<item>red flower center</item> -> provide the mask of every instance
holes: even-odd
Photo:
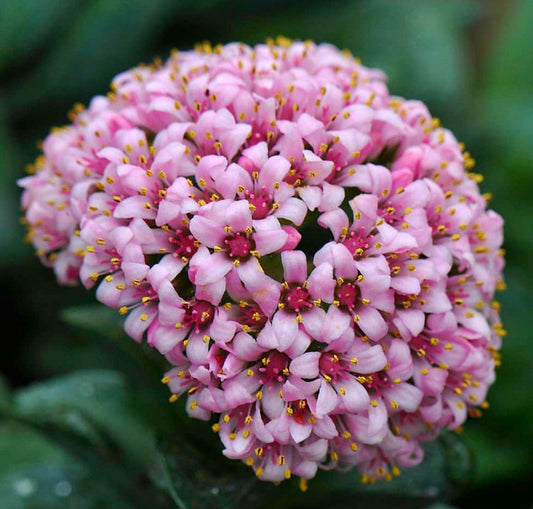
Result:
[[[258,371],[262,373],[261,383],[271,385],[274,381],[283,382],[286,376],[288,376],[288,370],[289,358],[284,354],[277,351],[272,351],[269,356],[262,359],[262,365]]]
[[[198,248],[198,242],[195,238],[190,232],[179,230],[175,232],[175,237],[170,237],[169,241],[177,247],[174,253],[174,256],[189,259],[197,252]]]
[[[338,377],[345,377],[344,372],[348,370],[348,368],[335,353],[326,352],[322,354],[319,361],[319,368],[322,373],[327,376],[336,381]]]
[[[294,187],[300,187],[307,176],[307,172],[303,169],[298,169],[292,168],[288,173],[284,179],[284,181]]]
[[[228,254],[230,258],[243,259],[250,257],[250,253],[253,249],[253,241],[247,237],[247,235],[239,232],[225,239],[224,242],[228,247]]]
[[[191,304],[189,303],[184,303],[183,305],[186,309],[183,325],[189,327],[193,327],[196,332],[208,325],[214,320],[214,306],[206,301],[200,300]]]
[[[260,193],[257,195],[248,191],[246,193],[248,200],[252,206],[252,219],[262,219],[266,217],[269,213],[273,204],[273,200],[271,196],[263,189],[262,189]]]
[[[247,304],[241,304],[240,309],[240,315],[238,319],[237,319],[239,323],[248,327],[249,329],[254,331],[262,329],[267,320],[267,318],[258,306],[251,306]]]
[[[347,283],[342,284],[336,288],[336,297],[339,303],[339,305],[344,307],[351,311],[355,308],[356,302],[359,295],[359,288],[353,283]]]
[[[310,294],[308,290],[302,286],[294,286],[286,290],[282,300],[286,308],[287,308],[297,313],[310,309],[313,305],[312,299]]]
[[[365,236],[363,230],[357,232],[349,232],[344,238],[341,243],[350,251],[354,257],[360,257],[369,246],[372,236]]]

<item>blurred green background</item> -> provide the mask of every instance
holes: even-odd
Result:
[[[68,326],[61,318],[62,310],[73,305],[94,304],[94,295],[80,288],[58,287],[50,271],[41,266],[29,245],[25,244],[16,181],[38,154],[37,142],[45,137],[51,127],[67,123],[67,112],[76,101],[86,104],[93,95],[107,93],[113,75],[156,56],[165,59],[172,48],[189,49],[198,41],[225,42],[238,40],[253,44],[277,35],[331,43],[350,50],[368,66],[381,68],[388,74],[391,93],[425,101],[431,112],[456,134],[477,161],[476,170],[485,176],[481,191],[494,193],[491,206],[505,218],[506,278],[508,289],[501,294],[503,323],[508,331],[502,351],[503,359],[497,381],[489,393],[490,408],[481,419],[467,422],[463,438],[474,455],[473,479],[450,503],[464,509],[501,507],[530,508],[533,500],[533,335],[529,321],[533,299],[533,201],[530,194],[533,187],[533,0],[428,1],[424,0],[311,0],[294,2],[234,0],[0,0],[0,170],[4,183],[0,188],[0,269],[4,322],[4,347],[0,358],[6,386],[14,390],[80,368],[117,368],[116,359],[106,342]],[[0,492],[9,473],[7,436],[14,429],[2,427],[4,439],[0,441]],[[20,493],[32,486],[18,485]]]

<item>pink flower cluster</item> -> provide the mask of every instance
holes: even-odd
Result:
[[[442,128],[423,103],[390,96],[381,71],[366,68],[356,59],[330,45],[281,39],[252,47],[237,43],[173,53],[166,62],[135,68],[115,77],[109,95],[95,97],[87,108],[75,107],[71,125],[54,130],[45,140],[33,174],[20,181],[29,236],[43,262],[53,267],[60,283],[95,287],[98,300],[125,315],[125,331],[138,342],[144,338],[173,364],[164,378],[172,393],[171,402],[185,394],[190,416],[213,421],[228,457],[245,461],[262,480],[279,481],[294,475],[306,482],[319,468],[358,469],[364,480],[386,479],[423,459],[422,442],[433,439],[444,429],[458,429],[469,414],[480,415],[497,366],[503,331],[494,294],[503,287],[502,218],[486,207],[489,197],[479,192],[480,175],[470,172],[473,160],[449,130]]]

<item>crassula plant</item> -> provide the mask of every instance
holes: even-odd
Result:
[[[502,218],[487,207],[489,197],[479,191],[480,175],[470,172],[475,162],[450,131],[440,125],[422,102],[390,95],[382,71],[368,68],[348,53],[330,45],[281,39],[252,47],[238,42],[214,47],[203,43],[194,50],[175,52],[165,61],[129,70],[113,78],[111,92],[73,110],[70,124],[50,132],[30,176],[21,179],[22,202],[30,239],[43,263],[53,268],[59,283],[96,288],[96,299],[125,316],[124,331],[136,341],[145,341],[168,359],[169,369],[162,376],[174,401],[183,396],[189,416],[210,421],[223,444],[223,453],[250,466],[261,480],[278,482],[296,475],[303,485],[321,469],[358,469],[364,482],[389,478],[423,460],[422,443],[436,438],[443,430],[460,428],[468,415],[479,416],[495,374],[503,332],[494,295],[503,285]]]

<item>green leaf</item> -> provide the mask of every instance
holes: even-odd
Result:
[[[140,345],[126,335],[123,328],[123,317],[116,311],[100,303],[91,302],[92,295],[87,293],[86,300],[89,304],[65,307],[66,300],[57,302],[55,306],[50,306],[55,312],[57,330],[52,330],[53,338],[48,337],[50,333],[33,339],[34,347],[29,349],[31,363],[40,367],[36,378],[59,374],[63,374],[82,369],[115,369],[130,377],[137,384],[142,384],[148,389],[138,396],[147,399],[154,396],[152,389],[157,386],[160,396],[164,391],[159,381],[168,364],[165,359],[146,344]]]
[[[106,356],[128,381],[130,387],[143,387],[140,391],[135,390],[135,400],[137,408],[142,408],[143,415],[157,435],[162,437],[179,433],[186,439],[200,449],[209,449],[218,448],[219,442],[216,436],[208,432],[207,436],[202,436],[197,429],[203,425],[187,415],[184,408],[184,400],[170,405],[168,401],[170,395],[168,387],[161,383],[163,374],[171,367],[165,357],[145,343],[140,345],[127,336],[122,329],[122,318],[114,311],[99,304],[64,309],[61,318],[74,327],[88,332],[90,341],[94,343],[99,337],[98,348],[107,348]]]
[[[69,459],[68,464],[78,465],[83,479],[92,477],[95,483],[105,478],[102,488],[105,492],[112,486],[118,500],[118,507],[141,509],[151,506],[155,509],[166,507],[168,501],[164,493],[149,482],[148,472],[155,467],[157,459],[155,446],[157,430],[150,425],[151,415],[147,415],[147,408],[136,398],[136,392],[122,374],[109,370],[87,370],[57,377],[17,390],[9,413],[10,417],[40,433],[47,442],[55,445],[55,454]],[[62,476],[65,469],[59,464],[32,467],[37,471],[31,478],[51,476],[55,479]],[[69,479],[67,484],[60,485],[59,491],[72,483]],[[168,418],[166,425],[173,422]],[[51,503],[50,509],[56,507]]]
[[[106,443],[115,444],[125,453],[127,459],[141,465],[146,465],[153,461],[154,447],[154,436],[143,415],[142,408],[137,408],[134,394],[127,386],[124,377],[116,372],[104,370],[78,372],[39,383],[18,391],[14,398],[17,417],[41,426],[52,425],[61,429],[69,429],[91,441],[97,446],[102,446]]]
[[[99,303],[84,306],[68,307],[61,311],[60,318],[75,329],[89,333],[89,339],[103,340],[107,343],[111,343],[112,357],[119,357],[113,360],[126,370],[126,372],[135,376],[144,376],[146,382],[150,383],[160,379],[164,370],[168,369],[169,363],[157,352],[145,344],[140,345],[127,336],[124,330],[124,319],[117,311]],[[129,373],[132,370],[136,372]]]
[[[60,319],[71,327],[75,333],[79,335],[80,342],[85,343],[88,350],[92,347],[97,350],[105,349],[107,358],[113,365],[117,369],[137,383],[142,383],[150,398],[154,397],[153,390],[156,386],[159,395],[166,393],[161,386],[160,380],[164,371],[168,368],[168,362],[157,352],[145,344],[140,345],[127,336],[123,329],[124,319],[117,311],[99,303],[82,306],[68,307],[62,310],[60,314]],[[138,396],[143,398],[142,394]]]
[[[101,304],[65,308],[61,313],[61,319],[67,323],[79,328],[98,333],[109,338],[121,338],[124,334],[122,318],[118,315],[117,311]]]
[[[240,462],[224,458],[219,451],[211,451],[211,455],[203,454],[191,448],[188,442],[174,439],[174,441],[160,444],[157,469],[153,472],[153,477],[160,487],[167,491],[178,509],[239,509],[243,507],[264,507],[264,501],[273,502],[269,497],[274,487],[269,483],[262,483]]]
[[[159,427],[153,424],[157,414],[144,404],[140,396],[145,390],[134,389],[124,375],[108,370],[86,370],[40,382],[16,392],[11,416],[19,421],[38,430],[68,456],[74,458],[89,472],[98,472],[111,481],[121,496],[128,492],[127,501],[136,501],[134,507],[144,508],[154,496],[168,493],[175,500],[180,500],[176,490],[188,498],[187,507],[204,507],[205,500],[233,500],[235,493],[242,494],[242,482],[250,481],[250,477],[236,479],[231,476],[232,470],[243,465],[226,460],[220,453],[220,443],[216,449],[206,447],[213,434],[207,423],[190,422],[195,431],[180,429],[180,414],[173,409],[178,405],[170,405],[163,400],[158,403],[165,415]],[[179,457],[174,455],[171,461],[179,460],[173,467],[175,487],[167,483],[168,469],[155,445],[159,435],[178,443]],[[208,469],[224,463],[223,475],[208,474]],[[195,440],[205,445],[202,453],[193,445]],[[225,479],[231,479],[231,486],[223,484]],[[148,474],[152,477],[152,484],[148,483]],[[151,504],[154,509],[160,506]]]
[[[105,478],[100,471],[91,472],[81,463],[58,448],[40,433],[18,423],[3,421],[0,425],[0,507],[8,509],[71,509],[75,508],[92,509],[101,509],[106,506],[116,509],[142,509],[142,507],[127,502],[117,491],[110,478]]]
[[[334,500],[336,509],[346,508],[355,509],[376,509],[386,507],[405,509],[423,508],[434,502],[451,499],[464,491],[471,476],[471,464],[470,453],[461,439],[454,434],[446,434],[436,441],[425,445],[426,458],[420,466],[410,469],[404,469],[401,475],[390,482],[383,481],[372,484],[362,484],[355,470],[345,473],[337,471],[321,471],[309,483],[308,491],[303,493],[299,490],[297,478],[286,481],[279,486],[256,479],[253,473],[240,462],[205,457],[188,453],[187,445],[182,443],[162,447],[157,477],[175,501],[177,507],[181,509],[213,508],[230,509],[252,506],[257,508],[296,509],[304,506],[309,509],[322,508]]]

